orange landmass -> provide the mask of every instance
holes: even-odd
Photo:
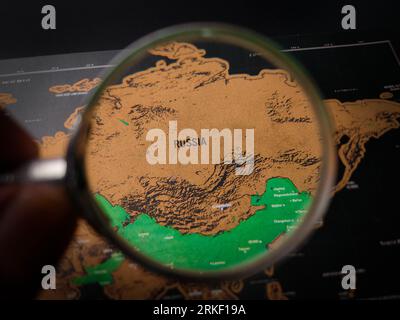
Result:
[[[344,188],[364,156],[366,151],[366,143],[372,138],[378,138],[388,131],[399,127],[400,111],[400,104],[382,99],[372,99],[341,103],[339,100],[330,99],[325,101],[327,107],[331,110],[336,126],[335,137],[338,147],[338,152],[339,158],[345,169],[343,175],[335,188],[335,193]],[[347,138],[346,142],[342,144],[340,143],[343,137]]]
[[[6,107],[7,105],[16,103],[17,101],[17,100],[12,94],[8,93],[0,93],[0,109],[2,109]]]
[[[85,108],[85,106],[82,106],[75,109],[75,110],[68,118],[64,123],[64,127],[68,129],[73,129],[79,125],[80,121],[80,117]]]
[[[49,88],[49,91],[56,94],[64,93],[69,92],[71,93],[76,92],[88,92],[94,88],[101,82],[101,78],[95,78],[91,80],[86,78],[85,78],[73,84],[70,84],[56,85]]]

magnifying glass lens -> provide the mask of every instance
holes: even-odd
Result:
[[[272,262],[297,245],[319,220],[315,203],[326,190],[324,179],[324,143],[329,145],[324,130],[320,100],[316,99],[305,76],[298,78],[298,70],[270,44],[235,33],[212,32],[212,28],[205,32],[184,32],[136,47],[105,81],[91,102],[90,128],[85,155],[85,170],[91,193],[115,239],[123,243],[127,253],[150,265],[188,275],[231,274],[258,269]]]

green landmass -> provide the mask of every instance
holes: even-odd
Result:
[[[125,239],[143,253],[151,257],[158,262],[174,268],[183,268],[197,271],[216,270],[238,265],[258,257],[269,249],[269,245],[280,236],[288,232],[297,225],[304,215],[312,200],[310,194],[306,192],[299,192],[290,179],[278,177],[269,179],[266,184],[265,193],[253,195],[249,199],[251,206],[261,206],[252,216],[241,222],[233,229],[211,236],[193,233],[183,234],[171,227],[158,224],[153,218],[144,213],[138,215],[134,221],[130,223],[130,216],[121,206],[113,206],[102,194],[95,194],[96,199],[108,217],[113,228]],[[103,263],[86,269],[87,275],[76,279],[75,283],[88,283],[97,282],[101,284],[108,284],[112,279],[111,273],[121,264],[122,255],[112,257]]]
[[[121,119],[118,119],[120,122],[127,126],[130,124],[126,121]]]
[[[97,283],[103,286],[106,285],[111,284],[113,280],[112,273],[120,266],[124,259],[124,256],[119,252],[117,253],[113,253],[111,257],[102,263],[98,264],[98,265],[85,268],[86,275],[82,276],[83,277],[78,277],[73,280],[73,284],[80,285],[84,285],[93,283]]]

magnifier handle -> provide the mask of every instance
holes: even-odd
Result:
[[[46,182],[50,183],[54,183],[63,182],[66,175],[67,164],[65,158],[55,158],[53,159],[42,159],[34,160],[22,166],[13,172],[10,173],[0,174],[0,185],[11,184],[40,183]]]

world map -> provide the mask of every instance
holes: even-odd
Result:
[[[147,121],[156,121],[164,99],[173,100],[184,90],[188,90],[187,83],[207,88],[216,85],[215,92],[222,92],[218,84],[229,80],[225,90],[238,101],[254,98],[250,105],[263,105],[264,116],[269,117],[276,133],[280,126],[294,125],[295,130],[303,130],[312,119],[312,114],[307,113],[307,108],[299,109],[293,106],[303,105],[285,76],[274,71],[261,71],[258,77],[229,74],[229,64],[220,58],[204,58],[204,51],[188,44],[174,44],[174,46],[160,49],[151,53],[177,60],[175,63],[186,71],[191,69],[190,79],[184,77],[185,86],[180,87],[180,81],[176,82],[169,95],[152,96],[153,101],[143,101],[135,104],[134,112],[130,114],[120,109],[112,115],[121,125],[119,130],[122,134],[132,126],[135,133],[139,135]],[[243,286],[243,280],[221,282],[216,290],[212,290],[206,285],[179,282],[152,273],[142,268],[110,249],[108,243],[101,238],[85,223],[81,222],[74,239],[60,265],[57,293],[43,292],[43,297],[49,294],[60,297],[77,298],[80,293],[79,286],[86,283],[98,283],[104,287],[104,293],[111,298],[161,298],[166,291],[175,288],[188,298],[199,297],[234,298]],[[343,102],[329,99],[324,101],[326,106],[333,116],[336,128],[334,138],[338,145],[338,156],[344,167],[344,171],[334,191],[339,192],[347,183],[366,153],[365,144],[372,138],[379,138],[389,130],[399,127],[400,105],[395,102],[382,99],[368,99],[351,102]],[[280,148],[276,150],[271,149],[275,143],[270,144],[264,154],[270,153],[266,161],[259,162],[260,173],[258,180],[234,182],[237,177],[231,176],[233,185],[243,185],[245,190],[237,190],[237,194],[263,195],[269,177],[288,177],[298,191],[305,191],[312,195],[317,181],[320,152],[310,140],[306,143],[300,139],[290,143],[302,147],[295,150]],[[152,210],[148,210],[160,225],[171,226],[182,234],[191,233],[209,235],[236,228],[240,221],[249,220],[259,208],[239,199],[235,202],[235,194],[227,202],[234,204],[227,215],[227,211],[216,210],[211,214],[200,217],[200,224],[188,232],[178,218],[172,214],[165,219]],[[137,215],[141,212],[146,212],[146,202],[137,203],[139,191],[132,195],[132,181],[128,182],[125,176],[119,176],[117,172],[110,172],[110,180],[103,182],[96,180],[96,171],[99,176],[110,163],[104,162],[88,166],[93,169],[91,184],[95,193],[101,194],[112,207],[119,205],[132,215]],[[166,87],[147,89],[150,80],[145,72],[150,72],[152,77],[158,70],[160,77],[165,76],[172,67],[161,60],[153,69],[126,78],[122,86],[111,88],[109,97],[104,97],[103,117],[110,117],[109,112],[115,112],[114,96],[120,99],[131,99],[127,91],[130,84],[136,83],[137,90],[169,91]],[[59,132],[52,136],[43,137],[40,142],[42,157],[60,156],[64,154],[70,135],[63,132]],[[65,121],[65,128],[72,128],[84,108],[80,107]],[[281,299],[279,284],[271,284],[266,290],[273,296]],[[274,171],[271,175],[261,174],[266,162],[268,170]],[[89,152],[94,156],[97,150],[105,150],[98,146]],[[252,197],[254,204],[259,204],[261,197]],[[109,133],[115,133],[115,126],[109,128]],[[273,85],[266,86],[263,81],[272,82]],[[221,223],[212,223],[213,219],[220,219]],[[175,78],[181,70],[171,69],[175,72]],[[193,214],[188,210],[186,214],[189,218]],[[114,186],[116,181],[125,183]],[[216,193],[215,198],[225,195]],[[116,161],[111,156],[107,161]],[[162,87],[165,82],[158,79]],[[271,91],[261,92],[267,87]],[[270,273],[274,270],[267,269],[266,274]],[[224,102],[217,105],[223,108]],[[235,106],[233,102],[226,106]],[[299,173],[298,167],[304,169]]]

